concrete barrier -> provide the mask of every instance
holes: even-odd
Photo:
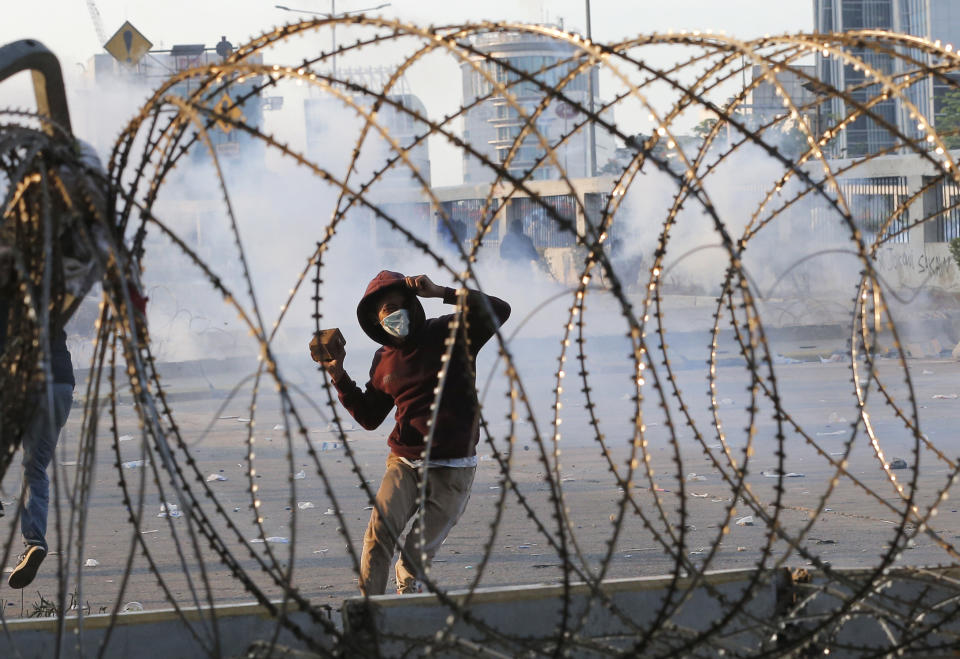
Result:
[[[82,656],[111,658],[153,657],[175,659],[190,657],[240,657],[255,641],[272,639],[280,626],[278,620],[263,605],[250,603],[210,608],[181,608],[179,613],[172,609],[119,614],[110,631],[111,616],[107,614],[88,615],[82,618],[82,634],[78,633],[78,617],[70,616],[65,619],[60,657]],[[8,620],[0,632],[0,657],[31,659],[48,659],[56,656],[59,622],[56,618]],[[304,611],[291,611],[287,617],[320,647],[332,648],[339,640],[329,635],[324,626],[313,621]],[[281,626],[277,638],[278,643],[287,647],[307,649],[308,644],[298,639],[286,628]],[[327,609],[322,612],[329,622],[338,625],[340,617]],[[105,640],[108,644],[100,653]]]
[[[329,653],[347,656],[419,656],[427,652],[440,657],[481,656],[505,657],[550,655],[556,651],[578,657],[621,655],[660,655],[811,656],[852,657],[904,653],[914,656],[954,656],[960,645],[960,567],[946,568],[900,568],[881,575],[870,569],[836,569],[830,573],[786,568],[759,573],[749,569],[712,572],[698,580],[668,576],[607,580],[595,588],[582,583],[520,586],[448,592],[444,597],[428,594],[347,599],[341,611],[321,609],[326,625],[297,610],[287,617],[302,632],[297,636],[274,618],[266,607],[255,604],[120,614],[112,627],[110,615],[85,615],[80,635],[76,616],[64,620],[60,656],[148,657],[241,657],[255,642],[274,641],[284,648],[257,657],[312,657]],[[60,623],[54,618],[7,621],[0,635],[0,657],[55,657]]]
[[[709,573],[697,584],[689,578],[658,577],[604,581],[600,587],[602,598],[584,583],[571,586],[564,629],[564,587],[556,585],[486,589],[448,594],[457,607],[467,604],[468,619],[456,615],[456,609],[431,594],[349,599],[342,609],[345,636],[356,646],[384,656],[398,656],[411,651],[420,656],[429,646],[432,656],[518,656],[533,651],[536,656],[552,653],[562,635],[566,635],[564,651],[575,657],[599,657],[613,654],[663,656],[756,656],[825,655],[856,658],[869,648],[877,656],[902,648],[909,654],[936,656],[960,646],[960,618],[956,599],[960,591],[960,569],[899,568],[880,578],[872,570],[848,569],[834,570],[829,578],[821,572],[783,569],[759,574],[759,585],[741,605],[740,600],[756,573],[752,569]],[[672,609],[664,620],[657,617],[673,583]],[[653,631],[653,641],[644,643],[645,633]],[[856,592],[866,585],[866,595]]]

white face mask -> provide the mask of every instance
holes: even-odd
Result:
[[[392,336],[398,338],[404,338],[409,334],[410,328],[410,318],[408,310],[404,309],[400,309],[383,318],[381,325],[386,332]]]

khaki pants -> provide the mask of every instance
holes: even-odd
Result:
[[[385,594],[389,568],[394,556],[395,542],[410,519],[415,516],[415,521],[404,542],[404,551],[396,564],[395,571],[398,591],[403,592],[412,587],[423,574],[442,543],[462,514],[468,502],[476,468],[429,467],[426,472],[426,499],[422,511],[418,511],[418,501],[421,485],[421,470],[409,466],[392,453],[387,460],[386,469],[376,497],[376,503],[364,536],[359,583],[361,591],[367,595]]]

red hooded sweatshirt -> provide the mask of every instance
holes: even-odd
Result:
[[[396,424],[388,438],[392,453],[410,460],[423,459],[441,363],[454,314],[427,319],[416,295],[406,286],[403,274],[382,270],[370,283],[357,308],[358,321],[368,336],[383,346],[375,353],[365,390],[361,390],[346,374],[334,382],[341,402],[357,422],[367,430],[376,429],[396,405]],[[475,355],[510,315],[510,306],[502,300],[470,289],[467,300],[467,310],[457,334],[449,369],[440,400],[430,457],[438,459],[459,458],[475,455],[479,434],[479,406],[476,393]],[[379,298],[385,290],[399,288],[409,293],[404,307],[410,312],[410,333],[403,340],[391,336],[380,325],[377,315]],[[443,301],[447,304],[456,304],[456,291],[446,287]],[[492,319],[487,304],[493,313]]]

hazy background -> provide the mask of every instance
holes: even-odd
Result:
[[[809,2],[772,3],[767,0],[731,0],[723,3],[710,0],[681,0],[673,2],[593,0],[592,5],[592,29],[595,40],[609,42],[651,32],[682,29],[721,30],[743,39],[778,33],[812,30],[812,8]],[[276,25],[309,17],[275,9],[273,0],[211,0],[200,3],[175,0],[159,3],[97,0],[96,4],[108,39],[127,19],[158,48],[169,48],[175,44],[203,43],[212,47],[223,35],[236,46]],[[80,0],[46,0],[24,3],[2,0],[4,21],[0,21],[0,44],[23,38],[38,38],[61,59],[71,96],[84,85],[78,80],[88,59],[101,48],[86,3]],[[546,2],[493,0],[481,3],[397,0],[375,14],[423,25],[457,24],[472,21],[563,22],[566,29],[585,33],[585,3],[575,0]],[[419,67],[407,76],[413,93],[420,97],[433,117],[456,109],[461,103],[461,84],[458,66],[449,58],[434,58],[429,67]],[[303,105],[288,90],[282,111],[266,113],[265,129],[291,141],[303,140]],[[434,186],[460,183],[460,154],[437,139],[430,143]],[[314,37],[298,38],[267,56],[267,62],[291,63],[330,47],[328,32]],[[5,84],[0,90],[0,107],[29,105],[33,101],[28,84]],[[366,49],[363,66],[397,64],[400,48]],[[644,129],[640,117],[619,111],[616,120],[630,134]],[[330,1],[299,0],[287,6],[319,12],[330,12]],[[343,0],[336,3],[337,13],[379,5],[380,1]],[[356,38],[348,28],[337,29],[337,43],[347,43]],[[600,97],[608,97],[609,81],[601,78]],[[682,55],[675,48],[662,63],[667,65]],[[119,133],[122,113],[115,113]],[[691,116],[687,121],[695,123],[699,117]]]
[[[268,149],[265,171],[237,172],[228,182],[265,327],[270,328],[330,219],[338,190]],[[253,362],[259,350],[241,322],[182,253],[159,240],[148,245],[145,270],[153,348],[161,362],[244,354]],[[82,75],[89,57],[101,51],[86,1],[5,3],[0,43],[28,37],[39,39],[62,60],[76,133],[82,138],[95,125],[102,157],[110,141],[130,121],[151,90],[139,87],[106,96]],[[758,0],[619,3],[597,0],[592,3],[593,39],[608,43],[647,33],[684,29],[722,31],[743,39],[812,30],[812,8],[808,2],[778,3]],[[97,0],[97,5],[108,39],[127,19],[159,49],[195,42],[213,46],[223,35],[236,46],[276,25],[308,17],[275,9],[273,1],[140,3]],[[418,250],[368,256],[354,246],[363,243],[365,227],[348,217],[334,239],[325,262],[321,326],[340,325],[348,339],[348,370],[362,384],[374,345],[357,329],[354,308],[368,280],[381,268],[433,273],[441,285],[452,281]],[[454,3],[395,1],[381,15],[424,26],[488,20],[562,23],[567,30],[585,32],[585,4],[579,1]],[[525,339],[555,338],[567,321],[568,296],[561,296],[541,310],[540,304],[563,291],[557,283],[519,278],[496,262],[481,262],[476,266],[484,289],[509,301],[515,309],[507,335],[519,330],[517,349]],[[722,219],[736,238],[750,216],[743,211],[758,201],[755,190],[746,201],[736,185],[755,176],[773,181],[777,173],[761,153],[743,148],[738,157],[712,176],[708,186]],[[631,224],[644,252],[650,254],[676,188],[674,180],[650,168],[632,187],[617,221]],[[419,61],[406,75],[412,93],[420,97],[433,119],[457,111],[463,102],[460,67],[452,57],[439,53]],[[314,368],[301,351],[312,330],[312,271],[294,300],[275,343],[288,375],[316,382]],[[223,205],[214,199],[215,214],[205,223],[200,253],[246,308],[251,308]],[[619,315],[619,305],[604,293],[593,296],[587,331],[619,340],[592,352],[610,356],[603,368],[624,391],[630,380],[627,345],[620,343],[628,328]],[[267,94],[284,96],[283,110],[264,113],[263,131],[301,151],[305,140],[303,100],[316,91],[288,82]],[[191,220],[164,206],[202,189],[215,189],[210,169],[204,167],[182,170],[163,187],[155,209],[184,238],[194,230]],[[701,246],[719,244],[712,223],[692,202],[682,215],[668,245],[672,260]],[[679,267],[698,293],[715,294],[727,264],[726,253],[719,250],[697,252]],[[318,165],[342,176],[360,125],[347,108],[336,114],[336,139],[317,160]],[[331,32],[321,29],[264,52],[265,63],[291,64],[330,49]],[[460,184],[463,154],[436,134],[429,139],[432,186]],[[396,65],[419,44],[410,39],[362,49],[359,57],[338,57],[338,67]],[[552,340],[524,353],[531,361],[523,375],[541,380],[544,393],[555,370],[557,343]],[[624,134],[649,133],[653,126],[638,105],[620,104],[614,119]],[[26,77],[0,85],[0,108],[32,105],[32,92]],[[662,68],[691,56],[690,48],[644,48],[641,55]],[[678,101],[676,91],[654,84],[647,91],[660,114]],[[603,100],[622,90],[606,72],[601,74],[599,95]],[[674,125],[675,132],[686,132],[703,117],[695,108]],[[302,0],[292,6],[319,12],[331,11],[330,2]],[[369,7],[379,3],[341,0],[335,4],[338,13]],[[339,44],[352,43],[363,31],[342,27],[335,32]],[[670,318],[672,330],[703,329],[698,321]],[[479,373],[488,373],[497,351],[485,350]],[[384,154],[374,138],[366,148],[375,163]],[[720,89],[711,98],[721,105],[733,90]],[[428,301],[428,316],[445,311],[439,303]],[[73,348],[79,365],[87,361],[80,343]],[[521,327],[528,313],[537,317]],[[366,179],[358,173],[354,185]]]

